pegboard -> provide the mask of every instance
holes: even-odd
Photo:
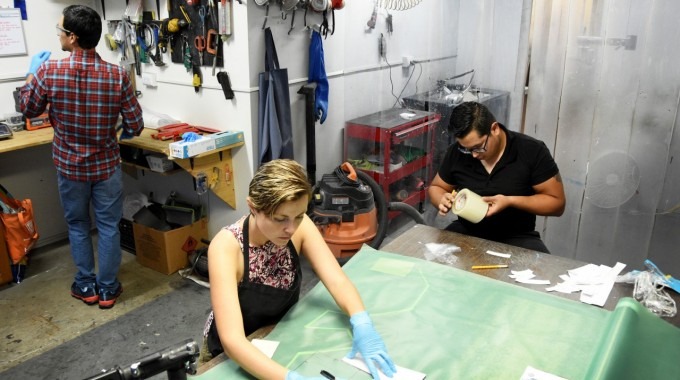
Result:
[[[174,35],[170,41],[171,62],[184,64],[184,54],[186,45],[190,48],[192,65],[201,66],[201,60],[199,54],[203,55],[202,66],[212,67],[214,59],[217,58],[216,67],[222,68],[224,66],[223,51],[223,42],[218,33],[218,9],[217,4],[220,0],[199,0],[191,1],[192,5],[186,0],[168,0],[169,12],[169,19],[176,18],[182,20],[187,20],[190,24]],[[202,36],[205,49],[200,53],[196,45],[197,37]],[[215,31],[214,36],[211,41],[211,46],[208,46],[209,35],[208,34],[211,29]],[[201,15],[201,9],[205,11],[204,24]],[[212,54],[208,52],[208,48],[213,49],[216,54]],[[209,5],[214,3],[214,7]]]

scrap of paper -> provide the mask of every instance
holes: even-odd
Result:
[[[581,292],[580,301],[586,303],[601,306],[605,304],[617,277],[626,265],[618,262],[613,268],[603,265],[588,264],[584,266],[567,271],[568,273],[559,277],[565,282],[546,288],[546,291],[556,291],[564,293],[568,293]]]
[[[379,370],[379,374],[380,380],[422,380],[426,378],[426,374],[416,371],[402,367],[396,366],[397,370],[395,374],[391,378],[386,376],[383,372]],[[370,371],[359,354],[357,357],[352,359],[345,357],[342,360],[348,364],[358,369],[370,374]]]
[[[525,370],[520,379],[521,380],[567,380],[567,379],[545,372],[537,369],[530,366],[527,366]]]
[[[487,250],[486,253],[490,255],[497,256],[497,257],[510,258],[511,256],[511,254],[501,253],[489,250]]]
[[[531,269],[527,269],[522,271],[511,271],[509,277],[515,279],[516,282],[527,284],[550,285],[550,281],[546,280],[534,279],[535,275]]]
[[[252,339],[251,343],[268,357],[272,358],[280,342],[277,341],[261,339]]]

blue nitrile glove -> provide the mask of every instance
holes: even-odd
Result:
[[[309,51],[309,63],[308,82],[316,82],[317,86],[315,90],[315,117],[323,124],[327,116],[328,110],[329,85],[325,69],[323,45],[321,35],[317,32],[313,30]]]
[[[190,142],[196,141],[200,139],[201,137],[200,135],[194,132],[186,132],[182,134],[182,137],[183,141]]]
[[[121,134],[120,135],[120,140],[131,139],[135,136],[134,135],[126,131],[122,124],[116,128],[117,131],[122,130]]]
[[[294,371],[289,371],[287,372],[285,380],[327,380],[325,377],[319,376],[310,377],[301,375],[298,373]]]
[[[34,75],[37,71],[41,64],[48,60],[51,54],[51,52],[46,50],[43,50],[32,57],[31,61],[27,75],[30,74]]]
[[[367,311],[362,311],[351,316],[350,323],[353,329],[353,343],[351,351],[347,356],[349,358],[354,358],[358,352],[360,353],[373,378],[379,379],[378,371],[375,366],[374,361],[378,364],[383,373],[391,378],[396,371],[396,367],[388,354],[384,343],[382,339],[375,329]]]

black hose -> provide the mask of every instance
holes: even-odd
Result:
[[[378,229],[374,238],[368,245],[375,249],[379,248],[386,235],[388,222],[388,204],[384,193],[380,185],[369,175],[360,170],[356,170],[357,177],[369,186],[373,192],[374,202],[377,209]]]
[[[406,203],[402,202],[390,202],[388,206],[388,211],[400,211],[408,215],[418,224],[423,224],[423,225],[427,224],[424,219],[421,213],[417,209],[410,205]]]

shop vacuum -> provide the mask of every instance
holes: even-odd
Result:
[[[312,198],[309,205],[307,213],[317,227],[336,258],[342,263],[349,259],[365,244],[378,249],[387,235],[388,219],[388,213],[392,211],[398,211],[410,217],[418,224],[426,224],[422,215],[415,207],[403,202],[388,202],[381,186],[368,174],[360,170],[354,170],[350,163],[346,162],[336,168],[333,173],[323,175],[321,180],[314,186]]]
[[[337,259],[347,259],[354,255],[365,243],[375,247],[379,246],[385,235],[387,223],[387,204],[383,193],[375,181],[361,171],[355,171],[351,164],[346,162],[336,168],[333,173],[323,175],[321,180],[314,186],[312,198],[308,210],[308,215],[319,229],[326,242]]]

